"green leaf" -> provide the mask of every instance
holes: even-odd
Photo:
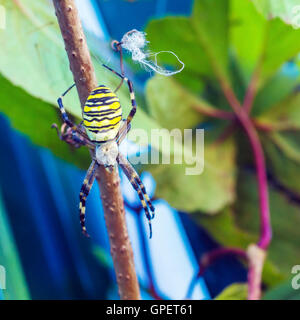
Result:
[[[300,177],[299,167],[300,161],[300,147],[299,143],[300,133],[290,132],[286,132],[284,133],[272,133],[263,138],[263,144],[266,154],[268,162],[268,167],[270,171],[280,184],[295,194],[300,195],[299,181]]]
[[[263,297],[263,300],[300,300],[300,291],[298,290],[293,289],[292,284],[292,279],[289,279],[289,280],[267,291]]]
[[[173,163],[165,165],[162,164],[156,165],[155,164],[144,167],[151,172],[157,182],[156,195],[168,201],[175,208],[189,212],[200,210],[210,214],[214,214],[227,205],[233,202],[235,198],[235,149],[233,140],[229,139],[226,143],[218,147],[211,145],[205,147],[204,171],[199,175],[186,175],[186,168],[195,167],[183,163],[178,165]]]
[[[254,103],[251,113],[257,120],[269,123],[276,121],[276,117],[273,114],[273,109],[274,107],[275,114],[286,113],[290,112],[286,107],[284,101],[289,100],[289,96],[296,97],[294,91],[297,87],[299,83],[299,79],[292,77],[288,75],[283,74],[283,72],[279,72],[273,77],[261,88],[256,97]]]
[[[173,206],[181,210],[191,211],[202,210],[208,213],[213,214],[228,204],[234,201],[235,194],[234,190],[235,184],[235,152],[233,140],[230,140],[222,146],[205,145],[204,171],[199,175],[187,175],[186,169],[196,165],[175,164],[172,158],[170,165],[158,164],[145,166],[144,168],[150,171],[157,180],[157,187],[156,192],[157,196],[164,198]],[[148,81],[146,90],[149,112],[162,128],[173,129],[177,128],[181,130],[195,127],[204,118],[192,108],[195,105],[207,110],[211,110],[215,108],[202,99],[193,95],[187,90],[181,87],[175,80],[158,76],[156,76]],[[177,152],[182,147],[187,154],[194,154],[194,149],[192,150],[184,146],[184,141],[178,141],[178,145],[174,147]],[[156,146],[157,149],[164,150],[166,146],[162,145],[160,148]],[[155,147],[152,142],[151,147]],[[222,158],[222,162],[218,161]]]
[[[278,129],[300,129],[300,92],[294,91],[282,100],[277,103],[271,107],[267,111],[263,113],[257,118],[260,122],[274,127]]]
[[[203,76],[208,76],[214,79],[216,75],[226,80],[228,79],[228,1],[206,0],[196,0],[195,3],[193,13],[191,17],[169,17],[162,19],[151,21],[148,25],[146,31],[153,51],[171,50],[176,53],[185,64],[185,70],[199,75],[198,79]],[[174,65],[174,58],[170,55],[164,55],[160,57],[162,63]],[[178,77],[181,77],[179,73]]]
[[[86,168],[89,165],[90,157],[88,152],[84,147],[73,151],[65,143],[59,140],[55,130],[51,129],[51,124],[61,122],[58,110],[51,105],[39,99],[33,97],[24,91],[24,90],[14,86],[7,80],[0,75],[0,85],[2,90],[0,90],[0,110],[8,116],[12,126],[29,137],[34,144],[41,146],[45,146],[49,148],[58,156],[67,161],[74,163],[82,168]]]
[[[178,128],[182,130],[185,128],[192,128],[199,124],[204,117],[192,108],[196,106],[200,105],[207,109],[213,108],[200,98],[194,96],[181,86],[173,79],[160,76],[154,76],[147,82],[146,93],[147,104],[151,115],[163,128],[171,129]]]
[[[296,30],[286,24],[279,19],[267,20],[257,11],[254,5],[251,1],[231,0],[231,22],[232,22],[230,35],[232,44],[236,53],[239,63],[243,71],[245,79],[249,81],[249,79],[255,68],[259,65],[259,77],[258,86],[261,87],[268,79],[274,75],[284,62],[296,56],[300,50],[300,44],[298,40],[300,35],[300,30]],[[245,36],[247,36],[248,41],[245,41]]]
[[[178,57],[185,63],[185,70],[190,70],[194,73],[202,75],[212,75],[212,74],[208,59],[203,50],[199,50],[199,44],[196,39],[190,18],[184,17],[165,17],[167,18],[150,21],[146,29],[147,37],[150,42],[150,49],[155,52],[169,50],[175,52]],[[174,65],[176,62],[171,55],[163,54],[165,55],[159,55],[159,59],[162,63]],[[198,59],[194,59],[196,55]]]
[[[72,74],[69,68],[69,63],[55,15],[51,2],[26,0],[16,2],[8,0],[0,0],[0,4],[5,8],[7,24],[5,30],[0,30],[0,43],[1,47],[0,58],[0,73],[15,85],[24,88],[28,93],[49,103],[57,105],[57,98],[73,83]],[[95,68],[98,80],[113,88],[116,87],[120,80],[113,73],[106,71],[103,67],[99,68],[99,62],[94,59]],[[81,118],[81,110],[79,100],[75,88],[65,99],[66,109],[74,116]],[[129,97],[127,88],[124,86],[118,93],[121,102],[125,105],[129,105]],[[97,51],[94,56],[101,60]],[[101,48],[97,49],[101,52]]]
[[[269,185],[270,211],[272,220],[273,238],[268,253],[268,260],[272,262],[279,270],[283,274],[287,277],[290,273],[291,266],[297,264],[300,259],[300,254],[298,246],[300,239],[298,228],[300,221],[299,207],[289,199],[288,194],[285,194],[276,189],[270,183]],[[257,234],[260,225],[259,218],[259,212],[257,190],[256,183],[254,175],[246,174],[242,174],[239,180],[238,197],[238,201],[236,205],[236,221],[240,228],[250,233]]]
[[[293,25],[295,28],[299,28],[300,24],[299,20],[300,16],[300,0],[253,0],[254,4],[261,13],[268,19],[272,18],[277,17],[281,18],[285,23]]]
[[[194,29],[197,40],[198,40],[207,56],[211,66],[217,76],[225,81],[228,80],[228,43],[229,11],[229,0],[217,1],[207,0],[196,0],[194,6],[191,22]]]
[[[224,289],[214,300],[247,300],[248,288],[247,284],[243,283],[234,283]]]

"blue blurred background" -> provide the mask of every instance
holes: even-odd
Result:
[[[77,215],[78,195],[85,172],[57,158],[47,149],[35,146],[26,137],[12,129],[7,118],[1,114],[0,119],[0,146],[1,150],[0,181],[0,265],[6,266],[6,289],[0,292],[0,297],[7,299],[118,299],[117,290],[98,188],[95,183],[87,202],[87,227],[92,239],[85,239],[81,234]],[[147,224],[135,193],[127,181],[121,175],[129,232],[133,247],[138,276],[144,298],[180,299],[184,298],[191,280],[198,270],[197,262],[202,254],[219,246],[210,237],[183,212],[177,212],[162,199],[153,199],[158,213],[153,223],[154,235],[152,240],[148,239]],[[190,14],[193,1],[167,0],[125,1],[121,0],[76,0],[85,29],[102,40],[119,39],[125,32],[134,28],[142,30],[149,19],[170,14]],[[215,263],[198,282],[193,294],[192,299],[212,299],[231,282],[246,282],[246,272],[242,265],[234,258],[226,257]],[[150,195],[154,196],[155,182],[149,173],[144,172],[142,178]],[[138,86],[144,87],[143,79],[138,79]]]

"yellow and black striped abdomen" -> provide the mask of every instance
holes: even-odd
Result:
[[[102,143],[114,139],[120,127],[122,118],[122,109],[118,97],[107,87],[103,86],[99,86],[92,91],[85,104],[83,112],[83,123],[87,131],[89,137],[93,142],[98,143]]]

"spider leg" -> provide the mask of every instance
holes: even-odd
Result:
[[[123,170],[122,163],[126,168],[127,172],[129,173],[130,177],[133,177],[141,190],[142,193],[152,213],[152,215],[151,219],[153,219],[155,214],[155,209],[146,191],[145,187],[142,182],[138,174],[134,168],[130,163],[123,155],[119,153],[118,158],[120,162],[119,163]]]
[[[148,195],[142,182],[137,173],[128,160],[119,153],[117,160],[120,166],[130,182],[138,194],[140,200],[148,220],[149,227],[150,233],[150,239],[152,236],[152,226],[151,221],[154,217],[154,212],[155,210]],[[150,213],[148,209],[148,205],[152,213],[152,216]]]
[[[95,171],[98,166],[97,161],[93,160],[87,172],[80,191],[79,198],[80,199],[79,206],[79,213],[80,221],[82,232],[85,236],[89,237],[89,236],[86,229],[85,222],[86,201],[88,195],[93,185],[95,178]]]
[[[59,132],[58,125],[55,123],[54,122],[51,126],[52,129],[56,129],[55,130],[60,140],[63,140],[62,134]]]
[[[82,128],[82,126],[76,126],[70,119],[64,107],[62,99],[75,85],[75,83],[67,89],[58,99],[57,101],[62,117],[63,121],[71,128],[73,132],[76,132],[82,136],[86,139],[88,139],[88,137],[86,133]]]
[[[127,124],[128,125],[129,125],[136,112],[136,109],[137,105],[135,100],[135,96],[132,82],[126,77],[115,71],[109,67],[103,64],[103,68],[104,67],[112,72],[125,81],[126,81],[129,89],[131,101],[132,108],[126,120]]]
[[[122,124],[120,129],[117,134],[115,139],[116,139],[118,145],[122,144],[121,143],[124,139],[131,128],[131,124],[127,125],[126,120],[123,120],[124,123]]]
[[[58,99],[57,102],[59,106],[60,111],[64,122],[68,124],[67,125],[73,129],[73,127],[76,127],[73,123],[69,118],[67,114],[63,105],[62,99],[75,85],[75,83],[67,89]]]

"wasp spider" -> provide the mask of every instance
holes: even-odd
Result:
[[[139,176],[135,170],[125,157],[119,153],[118,147],[127,134],[130,129],[130,123],[134,116],[136,111],[136,102],[132,82],[127,78],[105,65],[102,65],[115,74],[128,84],[132,107],[127,119],[122,119],[122,108],[119,100],[115,93],[105,86],[101,85],[94,89],[90,94],[85,103],[83,111],[83,122],[77,126],[70,120],[63,105],[62,98],[76,85],[74,84],[58,98],[58,103],[64,123],[69,127],[68,130],[63,130],[60,138],[77,147],[81,145],[85,145],[92,149],[94,155],[90,166],[87,172],[81,188],[79,197],[80,199],[79,205],[80,221],[83,234],[88,236],[85,224],[85,220],[86,200],[94,182],[97,168],[99,165],[103,165],[109,170],[118,163],[138,195],[148,220],[150,232],[150,239],[152,236],[152,230],[151,221],[154,217],[154,208]]]

